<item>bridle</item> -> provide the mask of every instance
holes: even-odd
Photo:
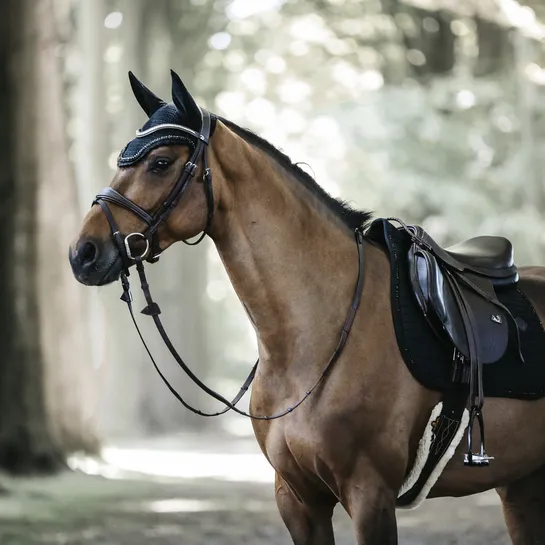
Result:
[[[258,420],[273,420],[287,415],[304,402],[320,385],[342,353],[348,339],[361,298],[364,274],[363,237],[363,227],[357,228],[355,232],[358,254],[358,277],[356,287],[347,318],[342,328],[337,346],[318,379],[296,404],[274,415],[252,415],[237,408],[237,404],[251,385],[256,373],[259,359],[255,363],[250,373],[236,396],[230,401],[207,386],[191,371],[176,350],[166,332],[160,318],[161,311],[159,306],[153,299],[144,269],[144,260],[153,263],[158,261],[161,251],[157,234],[159,227],[169,216],[179,203],[198,170],[198,165],[202,160],[203,170],[203,180],[208,210],[205,229],[195,242],[182,241],[187,244],[195,245],[201,242],[209,231],[213,220],[214,200],[212,185],[212,176],[208,161],[208,146],[214,119],[208,111],[201,109],[201,127],[199,133],[184,126],[170,123],[158,125],[143,131],[137,131],[137,138],[146,136],[154,132],[166,129],[184,132],[194,138],[196,142],[193,153],[185,165],[179,178],[166,199],[154,213],[148,212],[109,186],[99,192],[92,204],[98,204],[102,209],[110,226],[112,238],[119,252],[123,266],[120,278],[123,289],[121,300],[127,304],[130,315],[139,336],[158,374],[166,386],[181,404],[193,413],[208,417],[218,416],[231,410],[243,416]],[[174,388],[160,370],[145,341],[134,316],[129,279],[129,267],[134,263],[136,267],[147,306],[140,313],[152,317],[163,340],[174,359],[190,379],[208,395],[224,404],[226,408],[214,413],[206,413],[189,405]],[[122,235],[113,216],[108,203],[117,205],[130,211],[146,223],[147,227],[144,232],[134,232],[127,235]],[[146,242],[145,249],[138,255],[134,255],[130,245],[131,238],[140,238]]]
[[[136,258],[132,253],[130,246],[130,239],[134,237],[143,239],[146,243],[145,249],[139,257],[153,263],[157,261],[161,252],[157,235],[158,229],[162,223],[166,221],[179,202],[197,171],[199,160],[203,160],[203,180],[208,209],[206,226],[198,240],[194,242],[185,242],[190,245],[195,245],[202,241],[212,223],[214,206],[211,174],[208,164],[208,146],[212,125],[212,118],[209,112],[201,109],[202,117],[202,125],[199,133],[184,126],[170,123],[158,125],[144,131],[137,131],[136,138],[142,138],[154,132],[161,131],[166,129],[180,131],[190,135],[196,140],[195,148],[190,158],[185,165],[179,178],[166,199],[155,212],[151,214],[112,188],[106,186],[95,198],[92,205],[99,204],[104,212],[112,231],[112,235],[119,250],[127,277],[129,267]],[[137,232],[128,234],[123,238],[112,215],[107,203],[115,204],[132,212],[147,224],[147,228],[143,233]]]

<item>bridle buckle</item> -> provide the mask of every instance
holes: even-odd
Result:
[[[148,252],[150,248],[150,244],[149,239],[142,233],[138,232],[134,232],[127,235],[124,240],[124,244],[127,257],[133,261],[140,260],[144,259]],[[130,237],[140,237],[145,240],[146,246],[144,250],[141,255],[135,256],[132,253],[130,245]]]

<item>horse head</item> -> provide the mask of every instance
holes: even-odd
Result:
[[[86,285],[104,285],[114,281],[138,258],[155,261],[160,253],[176,241],[188,239],[210,228],[214,207],[212,179],[207,164],[208,140],[215,127],[215,118],[199,107],[177,74],[172,71],[172,103],[167,103],[158,97],[129,72],[129,79],[136,99],[148,116],[148,120],[121,152],[117,162],[118,169],[109,187],[99,193],[84,221],[81,231],[70,247],[69,256],[75,277]]]

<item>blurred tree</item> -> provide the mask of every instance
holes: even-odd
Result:
[[[62,79],[59,63],[59,40],[54,23],[52,0],[6,0],[2,5],[0,23],[0,116],[2,127],[0,134],[0,184],[2,228],[0,232],[0,251],[4,257],[0,265],[0,344],[2,351],[0,362],[0,467],[11,472],[48,472],[64,466],[68,453],[76,451],[96,452],[97,444],[93,422],[94,404],[93,370],[86,354],[90,341],[84,320],[76,319],[83,304],[82,290],[73,280],[66,260],[67,238],[78,232],[77,196],[67,158],[62,92]]]
[[[299,161],[307,159],[318,182],[328,190],[380,215],[396,214],[409,221],[422,223],[445,243],[483,232],[504,234],[514,239],[520,263],[545,259],[543,210],[545,193],[540,174],[545,163],[545,101],[540,100],[545,90],[544,50],[540,40],[540,14],[545,15],[540,0],[500,2],[491,0],[284,0],[72,0],[77,7],[91,2],[95,14],[100,3],[116,14],[107,30],[88,34],[94,66],[105,69],[93,82],[104,79],[105,97],[92,99],[107,117],[107,127],[97,118],[95,140],[107,134],[112,167],[116,153],[144,120],[127,86],[126,71],[130,68],[164,99],[170,95],[168,68],[176,68],[202,105],[256,131]],[[164,264],[149,269],[172,334],[179,332],[179,350],[223,391],[237,390],[231,381],[241,381],[253,356],[251,329],[213,250],[207,253],[177,245],[162,258]],[[119,318],[109,305],[117,305],[117,290],[104,289],[116,352],[111,354],[106,410],[109,422],[136,422],[147,431],[174,431],[184,425],[184,414],[166,392],[137,343],[128,320]],[[151,328],[147,333],[167,372],[184,393],[192,395],[162,346]],[[104,167],[108,158],[104,149],[94,163]],[[90,178],[96,191],[104,182],[96,176]],[[132,394],[119,397],[120,387],[127,386]],[[93,125],[91,115],[83,125],[88,132]],[[79,64],[82,70],[89,62],[85,54]],[[213,342],[206,344],[203,332],[208,332]],[[90,100],[88,88],[81,93]]]
[[[218,15],[212,4],[196,6],[191,3],[174,0],[156,0],[151,7],[149,2],[143,2],[140,27],[131,30],[130,35],[143,37],[145,46],[131,52],[131,41],[123,43],[127,58],[123,61],[122,82],[127,94],[125,104],[133,113],[136,102],[126,80],[126,70],[140,68],[141,76],[148,86],[167,101],[171,101],[171,86],[170,69],[176,70],[193,93],[201,95],[196,74],[207,41],[214,28],[214,17]],[[192,249],[179,242],[161,258],[162,263],[148,270],[156,298],[161,302],[164,318],[181,354],[200,377],[206,380],[209,375],[210,351],[205,340],[209,333],[204,316],[204,301],[207,279],[207,256],[205,243]],[[185,410],[173,396],[169,394],[147,358],[142,377],[145,387],[141,394],[140,416],[149,433],[170,433],[190,429],[202,429],[212,422]],[[208,408],[208,399],[177,367],[161,339],[154,335],[151,339],[154,352],[178,390],[189,403],[204,410]],[[131,122],[131,137],[142,118],[141,110],[137,116],[127,116],[125,123]],[[212,93],[204,93],[211,101],[216,94]],[[132,3],[127,11],[134,9]]]
[[[212,5],[201,6],[169,0],[78,0],[73,3],[79,46],[72,51],[77,62],[67,60],[67,71],[75,82],[75,96],[70,113],[71,119],[84,128],[74,140],[75,158],[79,184],[84,194],[82,214],[86,212],[92,196],[110,181],[115,172],[115,158],[120,148],[134,136],[134,131],[144,123],[145,116],[134,98],[127,79],[127,71],[131,70],[155,92],[170,101],[170,67],[180,71],[189,87],[195,91],[195,75],[191,67],[197,67],[211,30],[207,28],[218,15]],[[107,337],[107,362],[102,373],[101,385],[100,427],[109,438],[178,432],[188,427],[203,426],[203,421],[182,408],[164,387],[139,341],[119,297],[119,286],[111,286],[90,294],[96,300],[100,299],[106,312],[103,336]],[[161,264],[149,269],[149,277],[169,330],[184,357],[195,367],[202,378],[207,378],[209,354],[206,342],[206,326],[202,311],[207,275],[207,254],[204,246],[189,251],[179,243],[162,258]],[[161,340],[156,336],[152,325],[143,318],[141,322],[152,351],[175,386],[190,403],[206,408],[204,396],[179,371]],[[95,327],[100,315],[90,319]]]
[[[70,117],[73,124],[81,129],[76,135],[73,158],[80,198],[80,219],[86,214],[94,197],[99,189],[109,184],[113,175],[107,163],[111,152],[110,132],[111,128],[107,100],[108,65],[105,60],[108,43],[108,31],[105,27],[105,18],[110,11],[110,3],[105,0],[81,0],[73,3],[71,48],[65,59],[65,70],[73,85],[69,90],[72,94]],[[95,345],[90,355],[95,365],[100,368],[100,386],[98,423],[101,433],[106,437],[125,435],[127,430],[138,433],[140,426],[137,410],[141,379],[138,366],[139,348],[134,341],[130,324],[125,318],[125,309],[119,301],[119,287],[110,286],[100,290],[86,290],[89,307],[89,321]],[[135,0],[133,13],[138,14],[139,1]],[[121,389],[128,391],[131,395],[118,395]]]

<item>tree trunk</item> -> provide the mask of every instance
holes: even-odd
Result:
[[[107,67],[104,61],[104,54],[108,44],[108,35],[103,23],[108,10],[106,0],[80,0],[77,25],[80,51],[83,67],[78,77],[77,107],[74,115],[80,117],[85,130],[80,137],[77,157],[79,189],[84,196],[81,205],[81,217],[87,213],[94,197],[102,187],[109,186],[113,173],[108,166],[108,158],[112,148],[109,134],[118,127],[114,122],[110,125],[106,109],[108,80]],[[89,307],[89,319],[92,329],[93,340],[100,341],[100,346],[95,346],[93,360],[99,368],[100,378],[100,402],[98,414],[98,425],[105,439],[138,434],[139,424],[135,411],[140,381],[134,363],[140,347],[133,342],[130,320],[126,318],[124,304],[119,301],[119,288],[117,284],[97,290],[86,290]],[[123,8],[124,17],[122,30],[131,24]],[[138,12],[138,1],[131,11]],[[127,360],[126,366],[120,364]]]
[[[93,451],[98,447],[93,427],[94,409],[93,372],[87,354],[89,340],[83,314],[83,291],[73,280],[67,261],[69,238],[77,231],[78,217],[77,195],[70,171],[64,135],[63,95],[58,43],[51,0],[5,0],[0,25],[0,117],[3,129],[0,133],[0,188],[3,227],[0,231],[0,250],[4,258],[0,264],[0,339],[2,350],[0,365],[0,467],[15,473],[48,472],[63,467],[68,453],[78,450]]]
[[[499,24],[476,17],[475,20],[477,32],[478,48],[478,56],[474,72],[475,76],[489,76],[502,71],[508,73],[513,69],[514,57],[513,40],[513,36],[509,29]]]

